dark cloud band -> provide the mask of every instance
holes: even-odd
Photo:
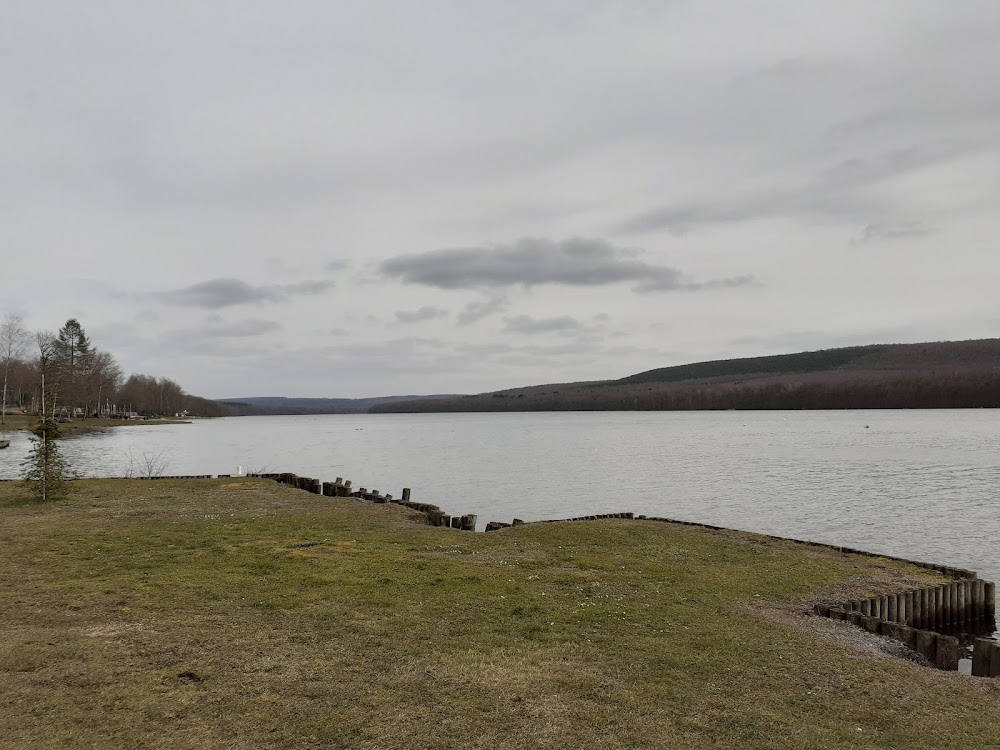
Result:
[[[198,283],[182,289],[156,293],[157,297],[168,304],[185,307],[216,309],[239,305],[284,302],[295,296],[319,295],[333,287],[334,281],[311,281],[282,285],[253,286],[241,280],[233,278],[218,278]]]
[[[603,239],[577,238],[559,241],[543,238],[522,238],[510,244],[494,246],[436,250],[424,253],[394,257],[380,264],[382,273],[405,283],[426,285],[443,289],[498,288],[522,285],[527,287],[545,284],[558,284],[574,286],[598,286],[633,281],[635,291],[644,292],[694,289],[710,286],[743,286],[753,281],[747,276],[701,283],[687,280],[677,268],[653,264],[637,259],[637,251],[615,246]]]

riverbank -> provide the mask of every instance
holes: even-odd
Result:
[[[109,428],[142,425],[188,424],[191,420],[183,419],[162,419],[132,420],[101,418],[90,418],[86,420],[76,419],[70,422],[60,423],[60,429],[65,434],[77,434],[104,430]],[[0,432],[9,432],[32,429],[38,422],[37,417],[33,416],[7,414],[6,423],[0,426]]]
[[[0,647],[1,747],[169,746],[179,748],[383,747],[858,748],[968,748],[1000,743],[1000,682],[941,672],[897,657],[890,642],[807,613],[815,601],[853,598],[943,581],[938,574],[898,562],[852,556],[748,534],[639,521],[532,524],[483,535],[425,526],[421,515],[397,506],[319,497],[263,480],[93,481],[78,482],[72,499],[48,506],[25,502],[17,483],[0,483],[0,623],[6,638]]]

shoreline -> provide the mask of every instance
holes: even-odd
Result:
[[[131,420],[100,418],[90,418],[85,420],[81,419],[59,424],[60,431],[65,435],[73,433],[82,433],[99,431],[111,428],[144,425],[189,424],[193,421],[189,418],[167,419]],[[6,433],[24,431],[30,431],[38,421],[36,416],[14,415],[7,414],[6,424],[0,425],[0,433]]]

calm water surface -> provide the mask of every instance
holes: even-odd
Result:
[[[740,412],[609,412],[502,414],[342,415],[230,418],[167,426],[134,426],[66,439],[66,456],[89,476],[122,476],[132,459],[161,454],[169,474],[235,473],[239,465],[254,471],[289,471],[330,481],[339,475],[360,486],[399,495],[402,487],[412,487],[414,500],[436,503],[449,513],[478,513],[481,529],[487,521],[533,520],[622,511],[664,516],[829,543],[970,568],[989,580],[1000,580],[1000,412],[988,410],[934,411]],[[27,447],[27,434],[17,433],[10,448],[0,452],[0,478],[16,476]]]

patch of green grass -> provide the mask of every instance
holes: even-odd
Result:
[[[1000,681],[974,680],[853,649],[834,637],[846,627],[800,615],[814,598],[934,580],[933,574],[898,563],[842,555],[754,536],[649,522],[615,521],[525,525],[486,535],[428,527],[404,508],[319,497],[261,480],[159,481],[96,480],[77,483],[72,499],[47,505],[23,504],[17,485],[0,484],[0,697],[0,747],[342,748],[973,748],[1000,742]]]

